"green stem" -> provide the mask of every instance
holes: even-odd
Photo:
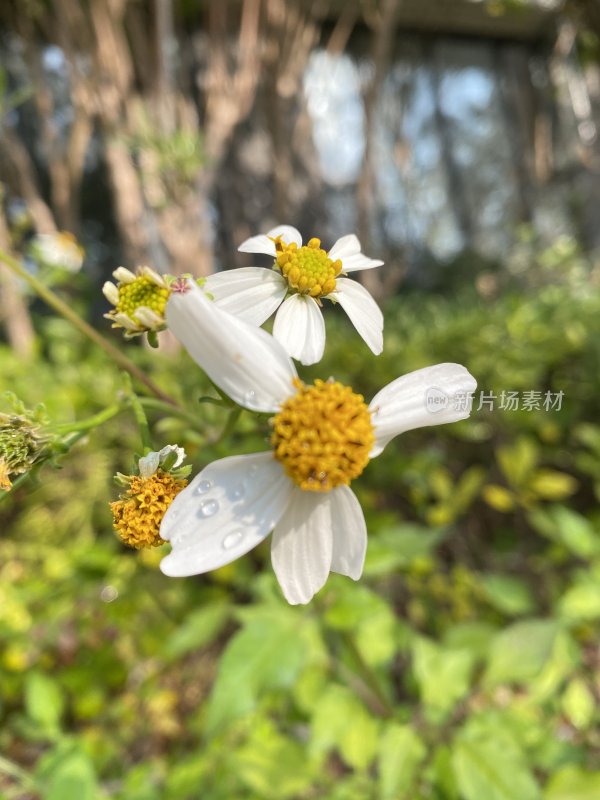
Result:
[[[140,397],[138,399],[142,407],[162,411],[167,414],[176,416],[186,421],[195,427],[198,423],[198,415],[196,415],[179,406],[174,407],[156,398]]]
[[[18,765],[3,756],[0,756],[0,772],[16,780],[25,788],[29,790],[37,791],[38,787],[34,779],[24,770]]]
[[[211,443],[215,444],[227,438],[231,434],[234,429],[237,422],[243,410],[241,407],[234,407],[229,413],[226,423],[222,432],[216,441]]]
[[[125,373],[124,378],[126,395],[134,414],[139,430],[142,442],[142,446],[144,453],[152,450],[150,431],[146,415],[139,398],[134,392],[129,374]]]
[[[393,708],[382,689],[378,678],[376,674],[373,670],[365,661],[351,634],[347,631],[340,631],[339,635],[349,651],[356,665],[359,675],[372,694],[374,708],[381,717],[388,718],[393,715]]]
[[[4,251],[0,250],[0,261],[2,262],[29,285],[44,301],[58,313],[73,324],[77,329],[102,349],[118,364],[147,388],[150,392],[163,401],[171,405],[175,405],[175,401],[167,395],[138,367],[116,347],[77,314],[72,308],[34,276],[25,270],[19,262]]]
[[[60,424],[55,426],[55,430],[58,434],[63,435],[75,432],[80,432],[89,430],[99,426],[121,412],[126,407],[122,404],[114,404],[103,411],[87,419],[77,422]]]

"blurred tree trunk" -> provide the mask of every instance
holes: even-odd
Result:
[[[1,10],[22,42],[48,176],[51,214],[43,223],[43,229],[67,228],[75,231],[79,229],[80,189],[87,150],[95,129],[102,138],[102,151],[112,191],[114,215],[129,265],[150,263],[164,270],[205,275],[213,270],[209,199],[235,127],[252,110],[260,66],[259,25],[261,0],[246,0],[235,6],[240,16],[237,47],[231,47],[228,24],[229,0],[208,5],[208,62],[205,78],[202,129],[192,85],[186,85],[176,67],[177,46],[172,0],[154,0],[146,6],[127,0],[90,0],[85,5],[75,0],[50,0],[47,6],[28,7],[29,15],[14,1]],[[54,92],[42,63],[45,42],[57,45],[66,59],[72,118],[68,124],[57,124]],[[9,129],[1,142],[8,161],[18,163],[23,199],[38,206],[36,224],[41,221],[43,202],[35,186],[35,165],[13,131]]]
[[[5,330],[8,343],[19,357],[26,359],[32,355],[34,341],[34,332],[27,306],[19,289],[18,280],[12,272],[2,264],[0,264],[0,321]],[[10,253],[10,234],[4,213],[0,210],[0,248],[6,252]]]
[[[375,228],[377,187],[374,157],[374,139],[377,128],[377,110],[384,79],[389,70],[395,40],[397,16],[402,0],[382,0],[377,6],[372,9],[367,19],[371,28],[371,57],[373,72],[364,95],[364,112],[365,116],[364,137],[364,157],[357,188],[357,230],[364,251],[370,253],[371,233]],[[395,289],[402,278],[402,271],[387,269],[385,274],[380,270],[368,270],[360,274],[360,280],[376,298],[381,298]]]

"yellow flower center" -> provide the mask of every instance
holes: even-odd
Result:
[[[129,546],[136,549],[155,547],[164,543],[159,532],[161,522],[168,508],[175,497],[187,484],[186,479],[176,479],[170,473],[159,470],[147,478],[131,475],[129,487],[119,500],[110,504],[113,515],[113,525],[122,541]]]
[[[137,276],[131,283],[118,283],[119,300],[114,311],[125,314],[136,323],[141,324],[135,315],[136,310],[142,306],[150,309],[163,319],[166,303],[170,293],[168,287],[160,287],[145,275]]]
[[[273,419],[272,443],[275,458],[281,462],[288,476],[303,490],[326,492],[340,485],[347,485],[362,472],[369,460],[369,455],[374,443],[374,436],[370,413],[363,397],[340,383],[317,380],[314,385],[305,385],[296,379],[297,392],[284,403],[281,410]]]
[[[275,263],[286,279],[291,290],[317,298],[323,297],[334,291],[336,287],[336,277],[340,274],[342,267],[342,260],[332,261],[321,247],[321,241],[317,238],[312,238],[307,245],[299,248],[295,243],[285,244],[279,236],[275,241],[277,254]]]

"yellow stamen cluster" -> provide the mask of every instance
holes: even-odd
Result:
[[[113,514],[113,525],[122,541],[132,548],[139,549],[159,546],[164,543],[159,534],[161,521],[174,498],[187,484],[186,479],[176,479],[169,473],[159,469],[149,477],[129,476],[129,487],[119,500],[110,504]]]
[[[317,238],[312,238],[307,245],[299,248],[295,243],[286,244],[279,237],[275,242],[277,252],[276,264],[286,279],[291,290],[317,298],[323,297],[334,291],[336,287],[336,277],[340,274],[342,267],[342,260],[332,261],[321,247],[321,241]]]
[[[305,385],[296,380],[297,393],[284,403],[281,410],[273,419],[272,443],[275,458],[281,462],[288,476],[303,490],[326,492],[340,485],[347,485],[362,472],[369,460],[369,455],[374,443],[374,436],[370,413],[362,395],[356,394],[349,388],[337,382],[325,382],[318,379],[314,385]]]
[[[118,287],[119,298],[114,312],[125,314],[139,324],[144,322],[136,317],[136,311],[142,306],[155,312],[160,318],[164,318],[165,307],[170,293],[168,288],[159,286],[147,276],[142,274],[138,276],[130,283],[121,283]]]

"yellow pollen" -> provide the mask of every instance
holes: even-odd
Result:
[[[186,479],[176,479],[170,473],[159,470],[147,478],[130,476],[129,487],[119,500],[110,504],[113,515],[113,525],[122,541],[132,548],[139,549],[159,546],[164,543],[159,532],[161,522],[168,508],[175,497],[187,484]]]
[[[9,477],[9,470],[7,465],[4,461],[0,459],[0,490],[8,492],[12,488],[12,484]]]
[[[369,460],[369,455],[374,443],[374,436],[370,413],[363,397],[340,383],[317,380],[314,385],[305,385],[296,379],[297,393],[284,403],[281,410],[272,420],[273,432],[271,440],[275,458],[281,462],[288,476],[303,490],[326,492],[340,485],[347,485],[362,472]]]
[[[277,253],[275,263],[287,281],[290,289],[298,293],[318,298],[325,296],[334,291],[336,287],[336,278],[342,270],[342,260],[332,261],[321,247],[321,241],[317,238],[311,238],[307,245],[299,248],[295,243],[285,244],[279,236],[275,241]]]
[[[130,283],[120,283],[118,287],[119,299],[114,311],[125,314],[137,324],[141,324],[135,315],[136,310],[142,306],[149,308],[162,318],[164,317],[164,311],[170,292],[167,287],[160,287],[145,275],[140,275]]]

